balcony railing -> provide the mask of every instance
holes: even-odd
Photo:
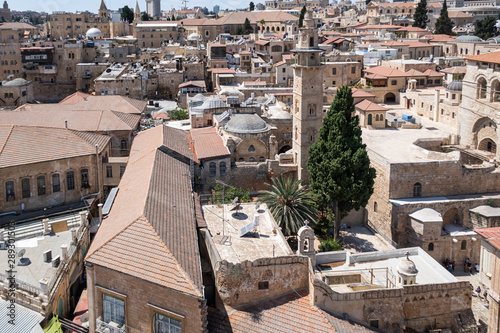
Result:
[[[115,323],[109,322],[111,323],[105,323],[107,322],[103,321],[102,316],[96,319],[96,332],[105,333],[103,332],[110,333],[125,333],[125,325],[121,325],[121,327],[118,327],[119,325]]]

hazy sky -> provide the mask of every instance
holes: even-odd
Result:
[[[101,0],[15,0],[7,0],[10,10],[31,10],[50,13],[54,11],[62,11],[71,12],[88,10],[97,14]],[[188,2],[188,7],[197,6],[206,7],[211,10],[215,4],[219,5],[221,9],[230,8],[241,8],[248,7],[250,0],[237,1],[237,0],[193,0]],[[108,9],[117,9],[127,5],[131,8],[135,8],[135,0],[104,0]],[[184,5],[182,0],[173,0],[167,1],[161,0],[161,6],[162,10],[168,10],[172,8],[179,8]],[[145,0],[138,0],[140,11],[145,11]],[[252,0],[256,3],[265,1],[260,1]]]

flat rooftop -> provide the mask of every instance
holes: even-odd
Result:
[[[205,220],[213,242],[222,260],[226,260],[233,263],[238,263],[248,260],[252,260],[271,257],[286,256],[293,254],[281,232],[277,227],[265,204],[261,204],[257,211],[255,203],[248,203],[242,204],[238,210],[231,211],[234,205],[206,205],[202,207]],[[240,229],[244,228],[254,221],[254,215],[259,215],[259,225],[245,235],[240,236]],[[226,222],[222,223],[222,216]]]
[[[363,142],[366,144],[369,152],[375,152],[391,163],[403,163],[420,162],[441,161],[445,160],[454,161],[458,161],[458,155],[452,153],[446,154],[440,154],[440,159],[432,159],[433,154],[426,154],[425,150],[413,144],[419,139],[445,138],[452,134],[456,135],[459,132],[454,128],[441,123],[434,122],[423,117],[419,117],[422,125],[421,129],[403,129],[399,128],[371,129],[362,128],[362,134]],[[402,113],[417,116],[408,110],[389,108],[392,106],[381,105],[389,107],[388,113],[395,112],[398,116]]]

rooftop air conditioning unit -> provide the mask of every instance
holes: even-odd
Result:
[[[52,259],[52,254],[51,250],[46,250],[48,251],[43,252],[43,261],[46,262],[50,262]]]

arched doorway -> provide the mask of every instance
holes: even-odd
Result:
[[[280,149],[279,150],[278,154],[286,153],[286,152],[292,148],[291,146],[287,145],[284,146]]]
[[[396,103],[396,96],[392,93],[387,93],[384,98],[384,102],[388,104],[392,103]]]
[[[462,222],[461,215],[458,209],[456,208],[450,208],[450,209],[446,211],[446,212],[443,216],[443,224],[460,224],[460,226]]]
[[[372,114],[368,114],[367,126],[368,125],[372,125],[373,119]]]
[[[489,138],[485,138],[479,143],[478,148],[480,150],[489,152],[493,154],[496,154],[496,144],[493,140]]]

